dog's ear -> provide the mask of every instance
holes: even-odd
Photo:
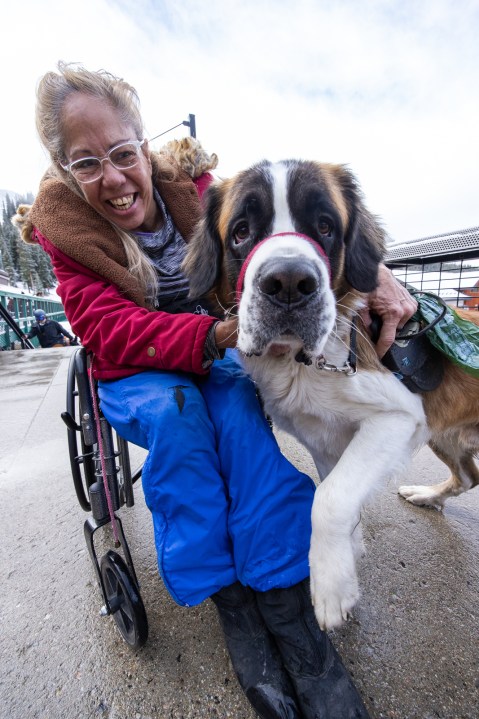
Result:
[[[186,256],[181,267],[189,280],[190,289],[189,294],[191,298],[198,298],[203,296],[217,284],[223,256],[223,247],[218,229],[218,223],[220,207],[221,191],[219,184],[215,183],[208,188],[204,196],[205,206],[204,213],[192,237],[188,243]]]
[[[368,211],[364,204],[362,194],[354,175],[343,167],[343,174],[342,178],[343,190],[347,202],[349,213],[349,223],[345,237],[345,275],[349,284],[358,291],[367,293],[373,291],[378,285],[378,267],[383,258],[385,249],[385,233],[378,219]]]
[[[345,240],[346,247],[345,260],[345,276],[350,285],[361,292],[367,293],[376,289],[378,282],[378,268],[384,254],[384,232],[375,217],[361,207],[347,233]]]

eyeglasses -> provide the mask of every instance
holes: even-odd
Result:
[[[80,183],[85,184],[93,182],[99,179],[103,176],[103,162],[107,160],[118,170],[124,170],[135,166],[138,162],[140,149],[147,139],[140,140],[131,140],[127,142],[118,144],[114,147],[104,156],[100,158],[95,156],[85,157],[74,161],[66,165],[62,165],[63,170],[70,172],[73,177]]]

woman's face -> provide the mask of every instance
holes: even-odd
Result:
[[[157,229],[161,220],[159,210],[154,200],[151,176],[151,163],[148,156],[148,149],[146,141],[140,150],[137,164],[130,168],[118,170],[107,160],[103,162],[103,176],[97,180],[86,184],[79,183],[79,187],[87,202],[101,215],[125,231],[153,231]],[[120,143],[137,139],[132,125],[123,121],[116,110],[103,101],[84,93],[76,92],[68,97],[63,108],[62,117],[64,144],[67,163],[89,156],[104,157],[112,147]]]

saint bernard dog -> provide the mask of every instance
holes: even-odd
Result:
[[[184,267],[191,280],[191,296],[207,295],[219,311],[237,314],[239,323],[238,346],[246,369],[260,389],[266,413],[272,417],[275,425],[296,437],[311,452],[321,480],[313,502],[310,559],[312,601],[320,627],[330,629],[339,626],[352,610],[359,594],[355,563],[362,550],[360,512],[371,491],[407,465],[414,450],[427,442],[452,471],[450,479],[433,486],[404,486],[398,491],[409,502],[440,507],[446,499],[479,484],[479,472],[473,457],[479,450],[479,381],[445,360],[444,379],[437,389],[422,396],[410,392],[378,359],[373,346],[359,320],[358,310],[365,305],[365,294],[375,289],[385,242],[383,229],[364,205],[360,189],[352,173],[343,166],[291,160],[274,164],[265,161],[240,173],[236,177],[215,183],[207,190],[205,215],[190,245]],[[479,313],[466,313],[467,318],[479,324]]]

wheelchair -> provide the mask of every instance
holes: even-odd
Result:
[[[96,384],[89,374],[90,360],[85,348],[81,347],[73,353],[70,361],[67,380],[66,411],[60,415],[67,426],[68,445],[72,477],[75,490],[80,506],[91,515],[84,522],[84,536],[104,602],[100,610],[100,616],[112,616],[121,636],[131,648],[136,649],[144,645],[148,637],[148,621],[131,555],[118,511],[123,506],[130,507],[134,505],[133,485],[141,476],[141,467],[133,475],[131,470],[128,443],[116,433],[100,412]],[[99,558],[95,546],[94,537],[97,531],[110,524],[115,546]],[[114,550],[121,548],[122,554]]]

